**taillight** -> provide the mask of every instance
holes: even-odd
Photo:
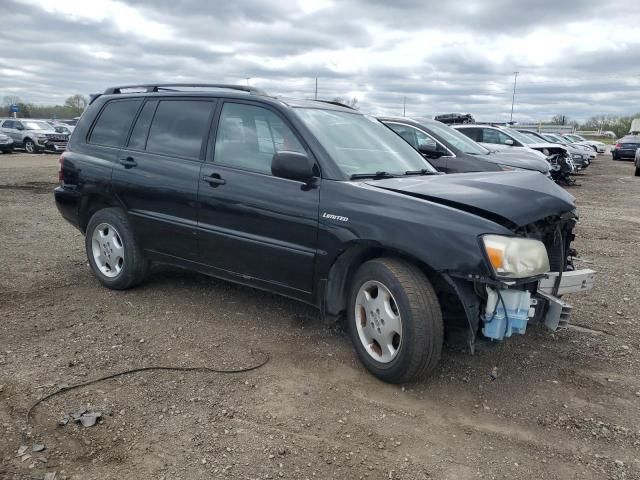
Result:
[[[58,165],[58,179],[60,186],[63,186],[64,180],[63,167],[64,159],[64,155],[59,156]]]
[[[620,143],[616,143],[615,147],[613,148],[621,148],[622,146],[622,144]]]

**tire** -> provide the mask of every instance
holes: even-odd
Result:
[[[640,167],[636,167],[635,170],[635,176],[640,177]]]
[[[117,208],[105,208],[94,213],[88,223],[85,235],[85,247],[88,260],[94,273],[102,284],[110,289],[123,290],[135,286],[143,281],[148,269],[148,263],[145,259],[141,249],[136,240],[126,215],[123,211]]]
[[[28,153],[34,154],[38,152],[38,150],[34,141],[27,137],[24,141],[24,148],[27,154]]]
[[[380,258],[365,262],[357,271],[351,283],[347,317],[349,334],[358,355],[364,365],[373,375],[386,382],[393,383],[406,383],[424,376],[434,369],[440,359],[443,341],[443,325],[441,308],[434,290],[426,276],[415,265],[403,260],[391,258]],[[387,306],[381,312],[374,307],[367,312],[371,305],[366,297],[375,293],[376,300],[380,294],[389,295],[388,302],[379,304]],[[382,333],[379,339],[393,339],[384,352],[377,341],[371,337],[376,335]],[[395,323],[400,324],[400,333],[396,332],[389,326]],[[394,313],[390,318],[389,312]]]

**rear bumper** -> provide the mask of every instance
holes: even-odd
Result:
[[[621,159],[626,159],[633,160],[635,157],[636,152],[635,150],[625,149],[614,149],[616,150],[612,150],[612,155],[614,158]]]
[[[79,213],[80,201],[81,195],[76,191],[61,186],[54,188],[54,196],[57,208],[63,218],[80,230],[79,219]]]

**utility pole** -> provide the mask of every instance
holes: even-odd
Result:
[[[315,95],[314,99],[317,100],[318,98],[318,77],[315,77]]]
[[[406,117],[406,96],[404,96],[403,99],[403,117]]]
[[[514,121],[513,120],[513,114],[515,98],[516,91],[516,87],[517,77],[519,73],[518,71],[514,72],[514,84],[513,89],[512,104],[511,109],[510,122]]]

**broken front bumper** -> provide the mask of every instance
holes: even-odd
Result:
[[[487,299],[482,318],[484,325],[481,331],[485,337],[496,340],[501,340],[514,334],[524,334],[528,323],[542,323],[550,329],[554,331],[567,325],[572,306],[560,298],[562,295],[590,290],[593,286],[596,272],[588,269],[564,272],[560,276],[559,272],[550,272],[538,282],[537,288],[533,289],[500,288],[486,285]]]

